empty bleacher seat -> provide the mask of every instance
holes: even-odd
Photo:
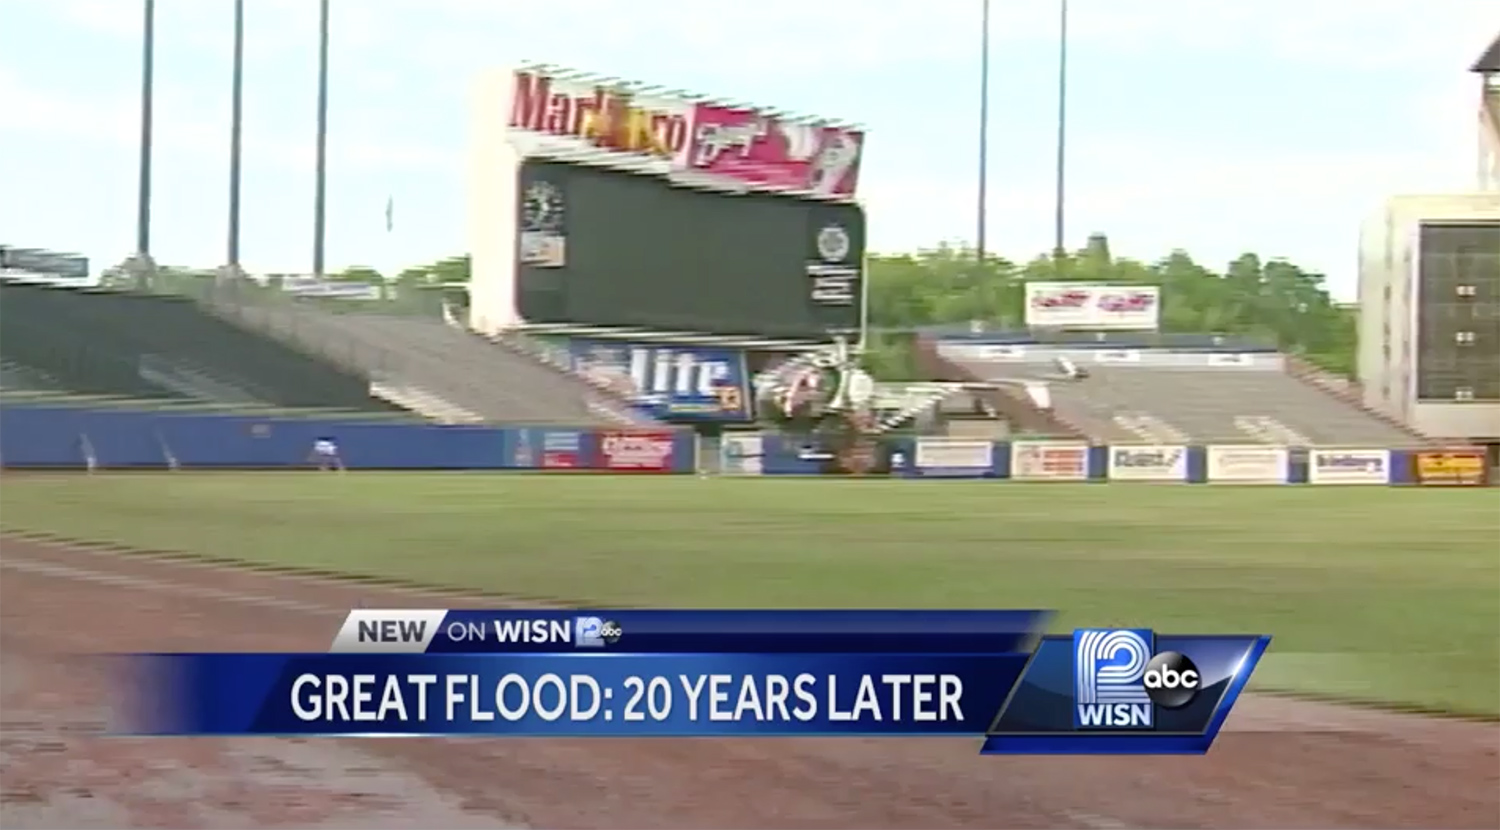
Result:
[[[222,312],[243,324],[319,352],[334,353],[366,371],[385,391],[418,389],[429,399],[427,406],[440,408],[457,418],[476,415],[495,422],[551,423],[619,425],[632,422],[634,416],[616,402],[603,404],[600,390],[527,354],[498,345],[474,333],[425,317],[363,313],[336,313],[294,304],[220,306]]]
[[[180,397],[191,389],[233,390],[235,398],[259,400],[278,405],[389,411],[393,406],[370,396],[368,378],[208,314],[190,299],[129,292],[82,290],[0,282],[0,293],[7,312],[0,345],[7,353],[52,373],[80,391],[141,396]]]
[[[1179,352],[1170,360],[1126,360],[1127,352],[1100,354],[1079,350],[1067,352],[1089,371],[1083,382],[1052,384],[1052,405],[1059,416],[1083,428],[1094,439],[1107,442],[1200,443],[1242,443],[1251,440],[1277,444],[1410,446],[1420,438],[1340,397],[1287,373],[1275,354],[1262,353],[1245,360],[1214,359],[1210,352]],[[954,360],[980,380],[1043,373],[1052,360],[1046,347],[1028,347],[1024,359],[1001,363],[976,360]]]

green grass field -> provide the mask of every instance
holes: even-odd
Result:
[[[509,476],[480,474],[229,474],[8,476],[0,486],[0,526],[152,548],[190,551],[257,562],[317,567],[512,594],[600,604],[766,607],[1048,607],[1061,612],[1055,626],[1127,624],[1177,632],[1271,632],[1276,638],[1256,682],[1268,687],[1488,715],[1500,714],[1500,490],[1112,485],[1022,485],[987,482],[945,482]]]

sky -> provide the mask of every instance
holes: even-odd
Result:
[[[1180,248],[1215,269],[1246,250],[1326,274],[1336,297],[1354,296],[1358,226],[1391,194],[1465,191],[1475,187],[1478,79],[1465,70],[1500,29],[1500,5],[1490,0],[1264,0],[1236,3],[1196,0],[1074,0],[1070,3],[1066,238],[1070,248],[1103,231],[1116,254],[1151,260]],[[360,264],[391,271],[465,252],[465,175],[472,81],[483,69],[539,61],[865,124],[870,134],[860,184],[874,250],[902,253],[947,242],[972,244],[977,232],[980,0],[762,0],[748,5],[681,0],[331,0],[327,269]],[[143,5],[135,0],[6,0],[0,7],[0,104],[0,243],[85,253],[99,268],[118,262],[135,248]],[[151,250],[161,263],[209,268],[226,259],[232,0],[159,0],[156,4],[155,131]],[[250,271],[307,273],[312,261],[318,13],[317,0],[247,0],[241,260]],[[987,247],[996,254],[1024,261],[1052,245],[1059,16],[1056,0],[992,0]],[[394,231],[385,231],[386,198],[394,199]]]

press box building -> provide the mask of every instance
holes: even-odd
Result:
[[[1366,405],[1401,420],[1430,437],[1458,442],[1500,443],[1500,40],[1500,36],[1471,68],[1480,81],[1477,105],[1479,145],[1476,190],[1472,193],[1394,197],[1362,228],[1359,269],[1359,376]]]

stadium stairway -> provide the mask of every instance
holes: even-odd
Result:
[[[66,387],[49,373],[9,360],[0,360],[0,389],[32,391],[54,391],[61,390]]]
[[[1152,414],[1143,412],[1115,413],[1111,420],[1118,427],[1135,440],[1149,444],[1170,445],[1188,443],[1190,437],[1170,424]]]
[[[440,399],[449,413],[466,412],[492,422],[615,426],[640,423],[640,418],[623,406],[602,400],[592,388],[513,350],[502,348],[476,334],[448,326],[442,320],[394,315],[328,312],[294,304],[254,305],[215,304],[214,308],[243,324],[299,347],[327,355],[337,355],[387,390],[418,388],[430,399]]]
[[[1407,442],[1414,444],[1429,444],[1431,440],[1398,419],[1365,404],[1363,387],[1356,381],[1331,374],[1294,355],[1288,355],[1286,361],[1288,374],[1361,410],[1407,436]]]
[[[1023,389],[1007,386],[987,389],[977,395],[999,415],[1008,421],[1015,431],[1066,438],[1080,439],[1109,431],[1105,425],[1086,418],[1081,421],[1058,411],[1055,406],[1055,389],[1051,396],[1053,405],[1046,408],[1039,407]],[[914,342],[914,356],[917,369],[932,377],[955,382],[983,382],[988,380],[972,368],[949,359],[940,353],[932,339],[920,336]]]
[[[1104,412],[1134,414],[1137,419],[1145,412],[1193,441],[1235,443],[1251,439],[1279,444],[1320,445],[1410,446],[1417,443],[1412,434],[1343,399],[1305,383],[1287,373],[1271,369],[1214,369],[1094,367],[1086,383],[1058,387],[1054,392],[1054,406],[1067,417],[1085,418]],[[1122,436],[1118,426],[1100,437],[1108,440],[1141,440]]]
[[[1242,416],[1234,417],[1234,424],[1243,434],[1258,443],[1293,446],[1312,446],[1315,442],[1303,434],[1270,416]]]
[[[649,424],[655,421],[638,413],[633,404],[634,389],[620,384],[620,379],[611,373],[582,373],[574,371],[572,355],[567,349],[538,340],[520,331],[509,331],[494,335],[475,334],[525,359],[537,362],[570,382],[580,382],[593,388],[597,395],[589,397],[590,405],[601,417],[625,424]],[[468,331],[459,321],[444,317],[450,327]]]
[[[215,377],[211,373],[181,361],[175,361],[156,355],[143,355],[140,360],[139,369],[141,377],[149,382],[170,390],[186,398],[232,404],[256,406],[267,406],[271,404],[259,396],[232,383]]]
[[[399,407],[418,414],[431,421],[442,424],[476,424],[485,422],[483,416],[470,410],[455,405],[443,398],[415,385],[377,381],[371,383],[371,395],[386,400]]]

